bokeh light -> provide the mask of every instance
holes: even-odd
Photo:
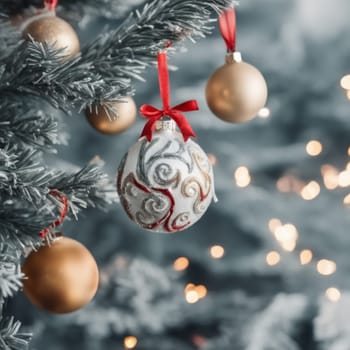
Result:
[[[325,294],[328,300],[335,303],[339,301],[341,297],[341,293],[338,288],[332,287],[331,287],[326,290]]]
[[[294,251],[296,247],[296,241],[284,241],[280,242],[281,246],[285,251],[290,252]]]
[[[276,186],[279,191],[285,193],[292,192],[293,187],[291,178],[289,177],[291,176],[283,176],[277,180]]]
[[[248,168],[244,166],[240,166],[242,167],[237,168],[234,175],[236,183],[237,186],[243,188],[248,186],[251,182],[251,177]]]
[[[266,261],[267,265],[272,266],[278,265],[281,260],[281,257],[279,253],[276,251],[270,251],[266,256]]]
[[[258,113],[258,116],[261,118],[265,118],[263,119],[270,117],[271,113],[269,109],[270,108],[265,107],[261,109],[260,109]]]
[[[336,263],[333,261],[325,259],[322,259],[318,261],[317,266],[317,271],[322,275],[327,276],[335,273],[336,271]]]
[[[350,205],[350,194],[348,194],[344,197],[343,204],[346,205]]]
[[[330,165],[326,164],[321,167],[321,173],[323,177],[324,186],[329,190],[333,190],[337,188],[338,186],[338,180],[339,170],[334,167]]]
[[[290,175],[285,175],[278,179],[276,185],[277,189],[281,192],[287,193],[288,192],[300,192],[305,185],[305,183],[295,177],[296,176]]]
[[[350,90],[350,75],[346,75],[340,80],[340,84],[342,88],[346,90]]]
[[[197,293],[199,298],[202,299],[206,297],[207,295],[207,288],[203,285],[199,285],[195,287],[195,289]]]
[[[195,284],[191,283],[188,283],[185,288],[185,293],[191,290],[194,290],[195,288]]]
[[[282,224],[281,220],[280,220],[276,218],[273,218],[269,220],[268,226],[271,233],[275,233],[276,229],[282,226]]]
[[[199,297],[198,292],[194,289],[188,290],[185,294],[186,301],[190,304],[193,304],[198,302],[199,301]]]
[[[215,245],[210,248],[210,253],[211,257],[215,259],[219,259],[223,257],[225,253],[225,251],[223,247],[219,245]]]
[[[284,250],[290,252],[294,251],[296,247],[296,243],[298,239],[298,232],[296,228],[293,224],[286,224],[277,228],[274,233],[276,239]]]
[[[300,261],[301,265],[305,265],[309,264],[312,260],[313,259],[313,255],[312,251],[308,249],[305,249],[301,251],[299,257],[300,257]]]
[[[204,337],[200,335],[193,335],[192,337],[192,341],[194,345],[198,348],[202,348],[206,343],[207,342],[205,337]]]
[[[136,346],[138,341],[136,337],[134,336],[128,336],[124,338],[124,347],[127,349],[134,349]]]
[[[312,140],[308,142],[306,146],[306,152],[311,156],[317,156],[320,154],[321,154],[323,147],[321,143],[319,141],[315,140]]]
[[[286,224],[282,226],[281,226],[276,229],[275,234],[276,240],[280,242],[287,241],[296,241],[298,238],[298,234],[297,230],[295,226],[291,224]]]
[[[302,198],[305,200],[312,200],[316,198],[319,195],[320,191],[320,185],[315,181],[311,181],[302,189],[301,194]]]
[[[350,186],[350,171],[346,170],[345,170],[341,172],[340,171],[338,178],[338,185],[341,187],[346,187]]]
[[[176,259],[173,264],[173,267],[175,271],[182,271],[187,269],[189,265],[189,259],[185,257],[180,257]]]

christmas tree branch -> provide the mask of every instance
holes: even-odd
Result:
[[[58,50],[44,43],[40,43],[33,41],[29,41],[22,44],[10,57],[0,80],[0,95],[5,96],[9,98],[13,95],[18,93],[43,97],[56,108],[59,108],[68,112],[70,108],[80,105],[92,104],[95,99],[101,96],[107,98],[111,95],[121,94],[125,96],[131,93],[129,89],[129,81],[126,82],[121,79],[112,86],[108,85],[98,73],[92,71],[91,67],[93,63],[79,64],[80,58],[70,61],[62,62],[63,54],[62,50]]]
[[[12,249],[6,244],[0,244],[0,295],[4,298],[11,296],[16,292],[22,287],[22,279],[24,275],[20,272],[19,263],[19,256],[18,252]]]
[[[0,209],[0,241],[6,242],[13,247],[22,250],[27,246],[32,246],[38,243],[39,232],[57,218],[57,210],[61,205],[58,199],[49,193],[51,189],[57,190],[68,198],[69,206],[68,213],[77,218],[80,210],[89,207],[97,207],[103,209],[108,205],[117,200],[115,188],[106,175],[102,173],[98,165],[90,164],[75,173],[67,173],[55,170],[48,170],[36,163],[32,163],[31,153],[27,152],[23,160],[23,167],[15,172],[1,170],[0,194],[3,203]],[[11,198],[17,198],[22,200],[11,200]]]
[[[193,40],[204,36],[210,32],[211,28],[208,24],[211,20],[210,15],[213,10],[218,12],[232,4],[232,0],[210,0],[204,2],[199,0],[156,0],[145,6],[142,11],[131,14],[123,24],[116,30],[102,35],[82,50],[81,56],[71,61],[62,62],[63,51],[55,49],[44,43],[31,42],[22,44],[9,58],[0,80],[0,96],[19,93],[45,97],[55,107],[67,111],[73,107],[85,108],[103,100],[115,99],[132,94],[133,90],[131,83],[131,79],[142,79],[142,73],[145,68],[154,61],[159,50],[163,49],[168,41],[174,42],[181,42],[186,38]]]
[[[65,321],[72,325],[78,325],[85,329],[86,333],[101,338],[107,337],[111,329],[117,334],[133,332],[133,334],[144,332],[158,334],[175,324],[183,324],[184,312],[188,306],[183,297],[183,288],[174,278],[169,271],[165,271],[147,260],[135,259],[129,262],[124,256],[113,260],[110,266],[102,272],[108,282],[102,283],[94,304],[89,305],[78,314],[73,314]],[[108,299],[108,304],[104,303]],[[168,318],[170,313],[172,317]],[[150,314],[152,318],[150,323]]]
[[[71,13],[76,17],[81,18],[85,15],[96,16],[102,16],[108,18],[120,18],[130,11],[130,9],[144,2],[145,0],[88,0],[84,1],[82,7],[82,1],[78,0],[59,0],[58,13],[63,12],[63,15],[70,17]],[[24,10],[32,6],[38,8],[42,7],[43,1],[41,0],[2,0],[0,4],[0,12],[8,14],[20,14]]]
[[[139,5],[146,0],[109,0],[111,1],[103,0],[88,0],[84,1],[84,6],[82,6],[81,1],[60,0],[60,5],[59,10],[62,8],[64,15],[70,16],[70,14],[79,14],[80,19],[85,15],[97,17],[102,16],[102,17],[114,19],[121,18],[127,14],[132,8]]]
[[[6,350],[27,350],[29,342],[32,336],[30,333],[24,333],[20,332],[21,323],[19,321],[15,321],[12,317],[10,318],[2,318],[0,321],[0,348]]]
[[[96,164],[92,163],[75,173],[71,174],[66,174],[62,172],[59,172],[54,181],[50,183],[50,188],[57,189],[68,197],[70,212],[76,217],[80,210],[89,207],[96,207],[101,209],[105,209],[110,204],[117,201],[117,196],[114,183],[113,185],[106,174],[102,173],[100,168],[101,162],[97,162]]]
[[[26,248],[37,246],[41,241],[39,233],[48,226],[51,222],[57,218],[57,212],[54,216],[53,209],[51,214],[48,213],[49,208],[43,205],[40,210],[36,208],[20,205],[20,203],[8,203],[6,201],[0,209],[0,242],[5,243],[11,248],[23,254]]]
[[[311,314],[311,309],[309,304],[307,298],[302,295],[285,295],[281,294],[276,297],[266,310],[256,316],[251,325],[246,330],[245,338],[247,350],[276,350],[282,349],[289,350],[297,350],[302,349],[296,340],[298,334]]]
[[[164,48],[169,41],[174,43],[182,42],[187,38],[193,40],[204,37],[211,32],[212,28],[207,24],[214,20],[210,18],[212,11],[219,12],[233,4],[233,0],[154,0],[144,6],[141,12],[137,11],[131,14],[117,30],[101,35],[92,43],[82,49],[82,62],[95,62],[94,69],[107,79],[119,77],[141,78],[140,74],[147,65],[153,63],[158,52]]]
[[[102,173],[100,167],[91,164],[74,173],[68,173],[56,170],[49,170],[33,160],[35,154],[31,151],[21,152],[21,159],[16,164],[16,168],[6,167],[0,167],[0,193],[3,198],[10,197],[20,198],[38,207],[46,200],[48,195],[51,200],[55,201],[54,197],[49,196],[49,192],[53,189],[57,190],[69,198],[71,213],[76,216],[80,209],[90,206],[97,207],[103,209],[108,205],[115,201],[117,197],[114,186],[106,175]]]
[[[36,103],[32,98],[30,102],[25,100],[15,101],[4,100],[0,102],[0,144],[3,147],[10,144],[28,146],[47,152],[55,152],[54,145],[60,144],[65,142],[65,140],[59,132],[58,120],[50,113],[40,108],[38,103]]]

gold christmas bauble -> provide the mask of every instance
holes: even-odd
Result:
[[[80,45],[78,37],[76,33],[70,24],[58,17],[54,16],[44,16],[29,22],[29,24],[24,28],[23,33],[23,38],[28,39],[30,35],[35,41],[42,42],[46,42],[53,45],[58,49],[64,48],[63,54],[65,55],[65,59],[71,59],[75,57],[80,51]]]
[[[89,303],[96,293],[98,287],[99,277],[98,267],[92,255],[82,244],[75,240],[65,237],[61,237],[54,240],[52,244],[41,246],[37,251],[33,251],[26,259],[22,267],[22,271],[27,277],[23,282],[24,288],[24,292],[31,302],[38,307],[48,312],[60,314],[72,312],[81,308],[88,303]]]
[[[86,115],[87,119],[92,127],[98,131],[105,134],[111,134],[109,135],[120,133],[124,131],[130,127],[134,122],[136,118],[137,114],[137,110],[136,105],[132,97],[125,97],[119,103],[118,101],[114,102],[109,101],[108,104],[117,112],[109,112],[110,118],[108,115],[104,107],[100,106],[96,107],[94,106],[90,109],[86,109]]]
[[[216,70],[209,79],[206,88],[206,99],[209,107],[216,116],[226,122],[237,123],[247,121],[252,119],[256,116],[260,109],[264,107],[267,99],[268,93],[267,86],[264,78],[260,72],[253,66],[244,62],[227,59],[226,64]]]

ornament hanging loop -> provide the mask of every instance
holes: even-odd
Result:
[[[226,54],[225,59],[225,63],[228,64],[234,63],[238,63],[242,62],[242,56],[240,52],[236,51],[234,52],[230,52]]]
[[[161,110],[151,105],[142,105],[139,112],[148,119],[148,120],[141,134],[141,137],[145,136],[149,142],[152,140],[152,136],[156,126],[156,123],[164,117],[168,117],[175,121],[181,132],[185,141],[192,137],[196,136],[189,123],[182,112],[188,112],[198,110],[198,103],[194,100],[190,100],[173,107],[171,107],[170,100],[170,89],[169,74],[167,60],[167,54],[165,50],[164,52],[158,52],[158,73],[160,93],[162,99],[163,107]],[[170,47],[169,42],[166,48]]]
[[[67,197],[57,190],[50,190],[49,194],[58,199],[62,202],[62,208],[60,213],[60,217],[49,225],[47,228],[43,229],[40,233],[40,237],[44,239],[45,239],[52,229],[53,229],[62,224],[66,217],[69,208],[68,201]],[[59,236],[60,234],[56,235]]]
[[[50,11],[55,11],[58,3],[58,0],[44,0],[44,8],[48,9]]]
[[[227,52],[235,52],[236,50],[236,19],[235,8],[230,8],[222,13],[219,18],[219,26],[221,34],[226,44],[227,50]]]

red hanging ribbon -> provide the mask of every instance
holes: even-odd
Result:
[[[167,61],[167,55],[165,51],[158,54],[158,72],[160,91],[163,104],[163,109],[158,109],[153,106],[145,104],[141,106],[140,113],[148,119],[148,120],[140,136],[145,136],[149,142],[152,140],[152,135],[156,126],[156,122],[165,116],[167,116],[174,120],[178,126],[182,134],[185,141],[192,137],[196,136],[190,124],[181,112],[187,112],[194,111],[199,109],[196,101],[194,100],[187,101],[176,106],[170,108],[170,92],[169,75]]]
[[[222,13],[222,14],[219,18],[219,25],[221,33],[222,36],[226,44],[228,52],[234,52],[236,49],[236,19],[235,10],[234,8],[230,8]]]
[[[50,190],[49,194],[57,198],[62,202],[63,206],[61,210],[60,217],[49,225],[46,229],[44,229],[40,232],[40,236],[45,239],[50,230],[62,224],[67,214],[68,208],[68,200],[66,196],[65,196],[57,190]]]
[[[56,9],[58,2],[58,0],[44,0],[44,7],[49,9],[50,11],[54,11]]]

